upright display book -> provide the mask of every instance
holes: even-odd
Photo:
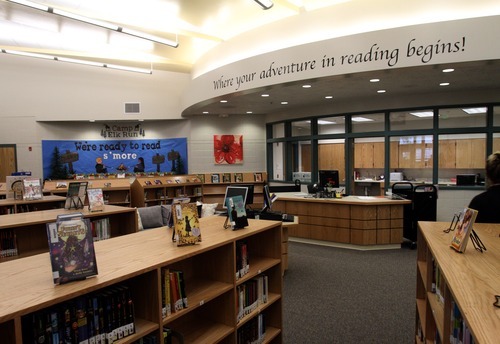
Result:
[[[84,205],[88,183],[89,182],[70,182],[68,188],[65,205],[65,209],[82,209]]]
[[[87,192],[88,199],[89,205],[89,211],[93,212],[102,211],[104,210],[104,198],[102,189],[98,188],[94,188],[92,189],[88,189]]]
[[[61,284],[76,280],[81,280],[98,273],[95,253],[90,221],[84,218],[81,213],[72,213],[74,214],[58,215],[56,223],[47,223],[47,233],[49,248],[50,258],[52,266],[53,280],[55,284]]]
[[[243,198],[241,195],[231,197],[227,197],[226,202],[226,206],[228,210],[228,215],[230,224],[232,229],[240,229],[248,226],[248,221]]]
[[[470,236],[478,211],[470,208],[465,208],[461,213],[460,219],[457,226],[450,246],[458,252],[464,252]]]
[[[174,218],[174,232],[177,238],[177,245],[179,246],[192,245],[201,242],[201,233],[199,221],[196,204],[192,203],[179,203],[172,205],[172,211]]]
[[[23,195],[23,199],[26,200],[35,200],[42,199],[43,196],[41,182],[39,178],[25,178],[23,181],[24,190]]]

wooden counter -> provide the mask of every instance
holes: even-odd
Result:
[[[278,210],[288,214],[299,216],[299,225],[289,229],[288,236],[358,245],[375,245],[400,244],[403,240],[403,206],[412,202],[408,200],[393,200],[383,197],[372,197],[348,196],[340,199],[322,198],[307,198],[303,196],[297,196],[293,193],[277,193],[278,198],[273,205],[273,210]]]

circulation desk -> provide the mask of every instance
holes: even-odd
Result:
[[[404,205],[412,202],[408,200],[393,200],[382,196],[378,197],[348,196],[339,199],[329,198],[313,198],[297,195],[293,193],[277,193],[278,198],[273,204],[273,209],[285,213],[299,216],[299,225],[289,230],[289,236],[310,239],[357,245],[376,245],[399,244],[403,242],[403,213]]]

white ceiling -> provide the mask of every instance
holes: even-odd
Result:
[[[344,14],[351,17],[356,7],[379,2],[385,5],[391,3],[401,9],[402,4],[418,3],[414,1],[334,0],[274,0],[275,5],[269,10],[263,10],[252,0],[67,0],[33,1],[44,5],[177,41],[179,46],[174,48],[123,34],[2,0],[0,4],[0,49],[10,49],[138,67],[178,72],[191,72],[195,63],[212,48],[224,42],[261,26],[299,16],[308,11],[334,9],[348,9],[346,3],[352,4],[351,12]],[[454,66],[429,66],[388,70],[382,74],[373,72],[310,80],[313,89],[305,90],[298,84],[279,85],[267,90],[273,98],[262,99],[260,90],[228,96],[232,100],[226,104],[216,101],[203,103],[186,110],[182,115],[196,115],[208,110],[212,114],[225,115],[250,111],[264,114],[287,111],[280,102],[288,100],[288,107],[296,109],[323,105],[325,101],[324,96],[333,94],[333,102],[376,97],[376,89],[390,90],[392,96],[433,92],[450,92],[447,88],[439,87],[439,83],[445,81],[451,82],[454,91],[461,91],[500,88],[500,65],[499,60],[458,64]],[[444,78],[441,70],[445,67],[455,67],[455,71]],[[368,82],[373,77],[381,78],[381,82],[376,84]],[[494,1],[481,0],[485,9]],[[434,0],[443,7],[450,1]],[[500,13],[499,4],[491,15]],[[432,21],[427,17],[421,21]]]

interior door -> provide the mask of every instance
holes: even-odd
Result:
[[[16,153],[16,145],[0,145],[0,182],[6,182],[6,176],[10,175],[17,170]]]

